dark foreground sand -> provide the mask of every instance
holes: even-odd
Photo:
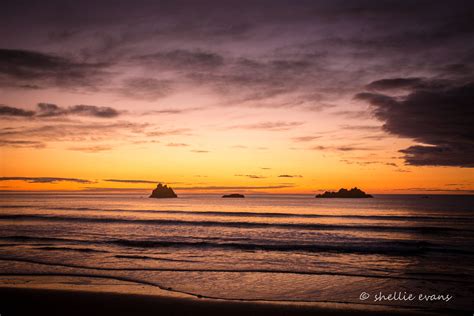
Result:
[[[243,316],[256,315],[270,315],[274,316],[283,315],[336,315],[340,316],[349,315],[431,315],[426,313],[418,313],[401,310],[397,311],[364,310],[364,307],[336,306],[322,304],[317,306],[309,305],[277,304],[227,301],[200,299],[192,299],[129,294],[59,290],[27,289],[22,288],[0,288],[0,316],[25,315],[158,315],[222,315],[226,316],[237,315]]]

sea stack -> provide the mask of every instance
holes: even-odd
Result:
[[[245,196],[241,194],[230,194],[226,195],[223,195],[222,198],[245,198]]]
[[[151,196],[150,194],[149,198],[177,198],[177,196],[171,187],[166,186],[168,185],[162,185],[160,182],[154,190],[153,190]]]
[[[342,188],[337,192],[331,192],[327,191],[323,194],[320,194],[316,195],[316,198],[373,198],[373,196],[364,192],[356,187],[353,188],[349,190]]]

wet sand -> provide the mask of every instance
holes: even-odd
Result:
[[[168,297],[147,295],[66,290],[35,289],[23,288],[0,288],[0,314],[5,316],[16,315],[146,315],[223,315],[227,316],[236,315],[270,315],[274,316],[283,315],[336,315],[340,316],[351,315],[437,315],[432,313],[411,311],[401,309],[390,311],[378,308],[374,309],[367,307],[342,304],[294,304],[255,302],[245,302],[233,301]]]

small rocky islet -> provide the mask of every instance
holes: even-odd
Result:
[[[342,188],[339,191],[335,192],[326,191],[324,194],[320,194],[316,195],[316,198],[373,198],[373,196],[364,192],[356,187],[355,187],[349,190]]]
[[[171,187],[169,187],[160,183],[159,183],[155,189],[154,189],[149,197],[150,198],[176,198],[178,197]]]
[[[242,194],[230,194],[226,195],[223,195],[222,198],[244,198],[246,197]]]

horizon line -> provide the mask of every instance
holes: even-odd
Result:
[[[149,190],[147,189],[133,189],[128,189],[106,190],[101,191],[99,190],[0,190],[0,195],[6,195],[10,194],[15,195],[26,195],[30,194],[35,195],[54,195],[56,194],[73,195],[139,195],[148,194]],[[441,190],[435,191],[428,191],[429,193],[370,193],[374,195],[447,195],[457,195],[474,196],[474,191],[472,190],[445,191]],[[317,193],[282,193],[260,192],[240,192],[247,195],[264,195],[287,196],[312,196]],[[222,195],[230,192],[183,192],[179,195]],[[422,192],[428,192],[426,191],[419,191]]]

